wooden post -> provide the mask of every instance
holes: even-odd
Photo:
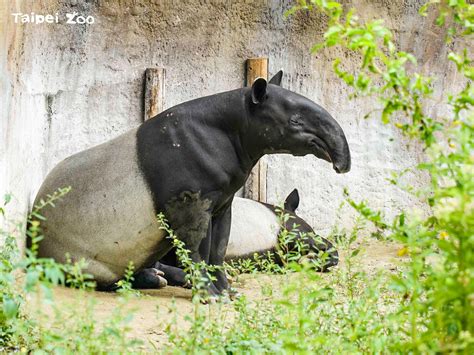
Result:
[[[244,197],[263,202],[266,202],[266,163],[262,157],[252,170],[244,186]],[[250,87],[259,76],[268,80],[268,58],[253,58],[247,59],[246,66],[246,85]]]
[[[144,119],[145,121],[155,116],[164,110],[164,92],[165,72],[165,68],[147,68],[145,72],[145,83],[144,98],[145,102],[144,109]]]
[[[246,66],[246,85],[251,86],[256,79],[260,77],[267,79],[268,75],[268,58],[253,58],[247,59]]]

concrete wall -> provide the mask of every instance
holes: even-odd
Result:
[[[419,149],[406,147],[407,142],[394,130],[374,120],[364,120],[364,115],[378,106],[373,100],[347,101],[348,89],[331,73],[331,56],[341,54],[350,67],[353,60],[350,54],[335,51],[311,55],[309,48],[321,38],[326,19],[317,14],[301,14],[285,19],[283,15],[290,2],[274,0],[244,1],[213,1],[83,0],[18,0],[0,4],[0,100],[1,129],[0,140],[0,193],[11,192],[15,197],[14,212],[24,215],[43,179],[56,163],[73,153],[105,141],[141,123],[142,116],[143,74],[146,67],[165,67],[167,71],[165,106],[169,107],[190,99],[239,87],[244,84],[244,61],[248,57],[269,56],[271,74],[282,68],[285,72],[283,86],[307,96],[328,109],[345,130],[352,152],[353,165],[350,174],[336,175],[329,164],[312,157],[271,156],[268,160],[268,201],[279,202],[295,187],[300,189],[302,200],[300,212],[319,231],[328,231],[334,224],[349,228],[354,222],[354,213],[346,207],[339,211],[343,187],[347,186],[356,199],[368,199],[374,207],[381,207],[390,216],[400,208],[417,204],[417,200],[385,181],[389,173],[415,165],[420,159]],[[418,55],[423,72],[438,75],[440,79],[435,85],[437,91],[454,89],[456,84],[452,66],[447,64],[443,32],[431,25],[434,16],[423,19],[416,14],[421,1],[357,0],[352,3],[364,17],[384,17],[400,38],[400,47]],[[94,25],[40,24],[14,24],[11,12],[63,13],[76,11],[95,18]],[[407,176],[411,183],[422,184],[424,176]],[[433,100],[433,114],[443,108]]]

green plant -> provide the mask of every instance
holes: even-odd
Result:
[[[141,294],[139,290],[133,289],[133,285],[135,268],[133,263],[134,262],[130,261],[126,269],[124,274],[124,278],[120,280],[116,283],[117,288],[116,292],[129,295],[140,296]]]
[[[365,272],[344,267],[324,276],[315,272],[310,264],[290,263],[294,273],[287,275],[291,281],[282,290],[281,294],[271,285],[262,285],[263,299],[252,301],[243,296],[227,307],[221,304],[214,308],[207,305],[196,304],[193,315],[186,318],[190,324],[189,331],[184,332],[173,321],[167,328],[171,345],[166,351],[177,353],[193,353],[210,352],[219,354],[233,353],[335,353],[382,352],[392,350],[391,344],[399,341],[399,333],[395,331],[398,319],[388,319],[392,314],[389,308],[395,308],[398,302],[392,291],[380,285],[388,284],[387,275],[367,276]],[[342,249],[349,254],[354,250],[351,241],[347,241]],[[353,253],[349,258],[357,260],[357,253]],[[271,293],[265,292],[269,288]]]
[[[220,268],[216,265],[208,265],[203,261],[194,263],[190,256],[190,251],[185,247],[185,243],[176,236],[173,230],[169,225],[163,213],[159,213],[157,217],[161,229],[167,233],[167,237],[171,240],[172,244],[176,251],[177,258],[186,274],[186,279],[191,286],[193,297],[193,301],[200,302],[209,300],[208,288],[210,283],[215,280],[215,277],[211,274]]]
[[[41,354],[46,352],[58,354],[74,352],[89,353],[127,352],[137,348],[140,342],[127,336],[129,329],[127,325],[133,315],[129,312],[124,313],[119,307],[109,319],[105,319],[103,325],[98,326],[94,314],[94,302],[91,298],[83,307],[59,305],[54,303],[53,287],[57,285],[67,285],[78,289],[78,304],[85,296],[90,297],[87,291],[95,286],[91,276],[82,272],[85,265],[84,260],[74,263],[59,264],[50,258],[38,258],[38,244],[43,238],[41,231],[41,221],[45,219],[40,214],[41,209],[47,206],[54,206],[56,201],[64,197],[70,189],[68,188],[58,190],[39,203],[28,217],[28,229],[22,223],[12,223],[7,220],[4,206],[11,201],[11,197],[7,196],[4,204],[0,210],[6,227],[1,229],[2,245],[0,256],[0,351],[17,351]],[[24,237],[25,233],[30,237],[31,244],[25,255],[20,254],[16,240]],[[26,310],[26,304],[34,299],[34,312]]]

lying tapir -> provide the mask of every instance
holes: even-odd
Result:
[[[218,265],[223,263],[230,233],[232,201],[235,193],[244,183],[254,165],[264,154],[285,153],[300,156],[310,154],[330,162],[337,173],[349,172],[351,163],[349,147],[342,129],[327,111],[307,98],[280,87],[282,73],[280,72],[268,82],[260,77],[251,86],[196,99],[170,108],[135,128],[105,143],[73,155],[59,163],[49,174],[39,190],[35,203],[60,187],[72,186],[70,193],[53,208],[47,207],[41,211],[47,219],[42,224],[45,239],[39,245],[39,255],[64,262],[66,252],[74,260],[85,259],[88,264],[86,271],[94,276],[99,289],[107,289],[121,278],[129,262],[133,262],[138,271],[151,266],[171,249],[171,244],[157,221],[156,213],[163,212],[176,233],[190,251],[192,260]],[[208,291],[212,295],[219,294],[228,288],[228,282],[223,271],[218,269]]]
[[[281,213],[287,214],[289,218],[285,223],[284,228],[295,233],[294,239],[286,246],[289,250],[296,250],[299,243],[305,246],[303,255],[312,253],[316,257],[323,253],[319,268],[322,271],[326,271],[331,267],[337,265],[339,259],[337,251],[330,241],[315,235],[314,231],[305,220],[296,215],[296,210],[299,205],[299,191],[295,188],[285,199],[283,211],[280,207],[243,198],[235,197],[232,206],[232,217],[229,241],[225,257],[226,262],[248,258],[252,258],[256,254],[263,255],[270,252],[274,261],[282,264],[276,252],[279,246],[279,235],[281,227]],[[167,255],[154,265],[154,271],[151,267],[136,274],[133,286],[137,288],[159,288],[166,285],[179,286],[187,285],[186,276],[183,270],[179,267],[179,262],[173,248]],[[154,276],[157,272],[167,280],[156,280]],[[296,224],[297,229],[293,230]]]

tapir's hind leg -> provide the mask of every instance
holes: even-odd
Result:
[[[134,275],[134,279],[132,283],[133,288],[138,289],[158,289],[167,286],[167,281],[164,277],[164,272],[159,270],[155,268],[149,268],[141,270]]]

